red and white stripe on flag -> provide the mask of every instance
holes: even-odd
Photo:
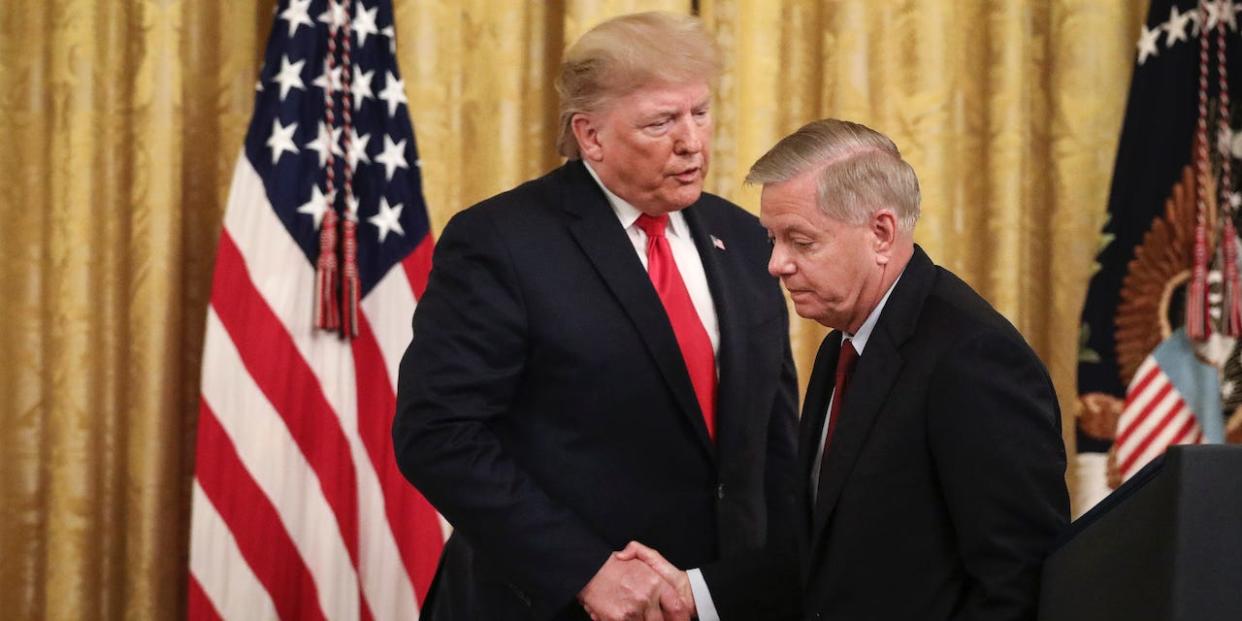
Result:
[[[194,618],[411,619],[434,572],[444,535],[438,516],[397,471],[390,438],[398,363],[411,337],[410,320],[430,264],[430,236],[362,300],[359,336],[351,341],[313,328],[314,270],[271,209],[258,176],[245,156],[239,158],[221,237],[206,330],[192,519],[190,616]]]
[[[1118,432],[1114,446],[1116,462],[1123,481],[1127,480],[1172,445],[1201,443],[1204,437],[1201,427],[1180,393],[1153,356],[1149,356],[1139,367],[1128,389],[1124,409],[1118,421]]]
[[[233,179],[219,243],[205,337],[192,511],[188,616],[192,619],[323,619],[333,621],[415,619],[442,550],[447,525],[397,470],[391,439],[398,364],[411,338],[411,318],[430,271],[432,236],[422,196],[418,156],[396,60],[391,2],[384,0],[280,0],[256,92],[255,111]],[[339,255],[347,281],[317,290],[317,259]],[[315,328],[317,304],[326,300],[342,312],[335,324],[349,326],[352,338]],[[339,224],[346,233],[340,246],[320,242]]]

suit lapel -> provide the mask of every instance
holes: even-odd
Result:
[[[927,295],[934,280],[934,266],[918,246],[881,314],[858,362],[845,396],[844,409],[838,422],[824,468],[820,494],[813,511],[812,534],[813,550],[819,550],[825,530],[842,491],[876,421],[897,381],[904,361],[899,348],[913,333]],[[831,390],[830,385],[824,392],[824,401]],[[829,364],[835,366],[835,355]],[[817,447],[812,447],[812,459]]]
[[[817,535],[821,534],[855,462],[880,411],[892,388],[902,364],[902,359],[894,344],[882,331],[872,332],[864,352],[859,359],[845,396],[844,406],[823,466],[820,492],[813,510],[814,528]]]
[[[824,338],[816,358],[810,381],[807,388],[806,397],[800,422],[799,447],[799,474],[805,487],[809,490],[809,479],[818,447],[818,442],[823,430],[828,404],[828,399],[834,387],[835,368],[841,345],[842,332],[834,331]]]
[[[798,518],[802,521],[801,533],[810,533],[812,525],[812,508],[810,502],[810,478],[825,420],[829,397],[834,387],[835,367],[841,345],[842,334],[838,331],[833,331],[824,338],[815,359],[799,423],[799,436],[797,481],[798,489],[796,495],[799,500]]]
[[[682,210],[701,259],[715,308],[720,338],[717,359],[718,383],[716,421],[717,437],[716,446],[721,448],[733,446],[738,437],[748,432],[742,425],[755,417],[746,416],[749,376],[746,372],[744,327],[747,323],[746,297],[734,290],[739,279],[736,267],[724,250],[717,248],[711,238],[717,232],[723,231],[721,225],[713,219],[711,213],[702,208],[693,207]],[[703,432],[706,439],[705,426]]]
[[[681,410],[695,429],[705,451],[714,459],[715,449],[707,434],[706,429],[680,349],[663,306],[630,241],[603,193],[580,162],[572,162],[566,165],[567,184],[563,200],[566,211],[579,216],[569,224],[571,233],[631,321],[664,378]]]

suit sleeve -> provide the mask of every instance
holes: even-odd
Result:
[[[574,602],[576,594],[591,579],[612,552],[610,546],[571,511],[550,497],[505,449],[492,429],[492,423],[507,415],[522,376],[528,352],[525,311],[518,279],[502,238],[486,214],[472,208],[450,221],[437,245],[428,285],[413,317],[413,340],[401,361],[396,415],[393,427],[394,449],[400,470],[454,526],[456,533],[489,558],[489,563],[503,563],[504,575],[527,595],[538,617],[548,617]]]
[[[796,370],[787,337],[784,343],[779,382],[771,408],[767,430],[765,468],[766,523],[767,531],[765,548],[754,553],[722,560],[702,568],[703,575],[720,618],[724,621],[762,618],[772,620],[796,618],[799,602],[795,523],[796,439],[798,395]],[[784,333],[788,334],[788,316],[783,314]],[[783,308],[784,301],[782,296],[779,301]]]
[[[1034,619],[1038,600],[1040,570],[1052,544],[1068,522],[1068,496],[1064,480],[1065,454],[1060,431],[1060,414],[1051,381],[1037,356],[1014,335],[990,330],[960,341],[943,359],[930,383],[928,437],[936,471],[957,537],[957,546],[970,582],[963,605],[955,619]]]

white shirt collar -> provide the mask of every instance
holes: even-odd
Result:
[[[876,306],[870,313],[864,322],[860,327],[857,333],[852,335],[843,331],[843,338],[851,341],[857,353],[861,356],[864,348],[887,301],[891,295],[895,287],[900,280],[901,273],[889,288]]]
[[[591,176],[604,193],[611,207],[625,229],[632,227],[642,212],[607,188],[589,163],[584,159],[582,163]],[[679,211],[668,213],[670,219],[667,231],[679,237],[688,237],[689,233],[683,214]]]

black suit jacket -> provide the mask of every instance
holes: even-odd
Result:
[[[811,507],[809,477],[833,384],[841,334],[830,333],[819,350],[808,389],[800,432],[800,529],[806,617],[814,619],[854,620],[1035,619],[1040,566],[1054,539],[1068,522],[1068,496],[1064,482],[1065,460],[1056,395],[1044,366],[1014,327],[956,276],[934,265],[918,246],[881,313],[852,376],[827,459],[819,500]]]
[[[424,619],[583,619],[576,595],[613,552],[633,539],[657,549],[680,568],[700,567],[723,617],[757,618],[754,597],[783,580],[779,571],[763,571],[771,544],[783,535],[791,544],[796,423],[796,377],[789,350],[787,314],[776,282],[764,271],[770,248],[755,217],[709,193],[684,211],[704,266],[719,319],[717,440],[710,441],[669,321],[633,246],[603,194],[581,162],[571,162],[553,172],[465,210],[451,220],[437,244],[429,283],[414,315],[414,338],[401,364],[393,438],[400,469],[455,527],[425,606]],[[756,591],[733,586],[759,581]]]

